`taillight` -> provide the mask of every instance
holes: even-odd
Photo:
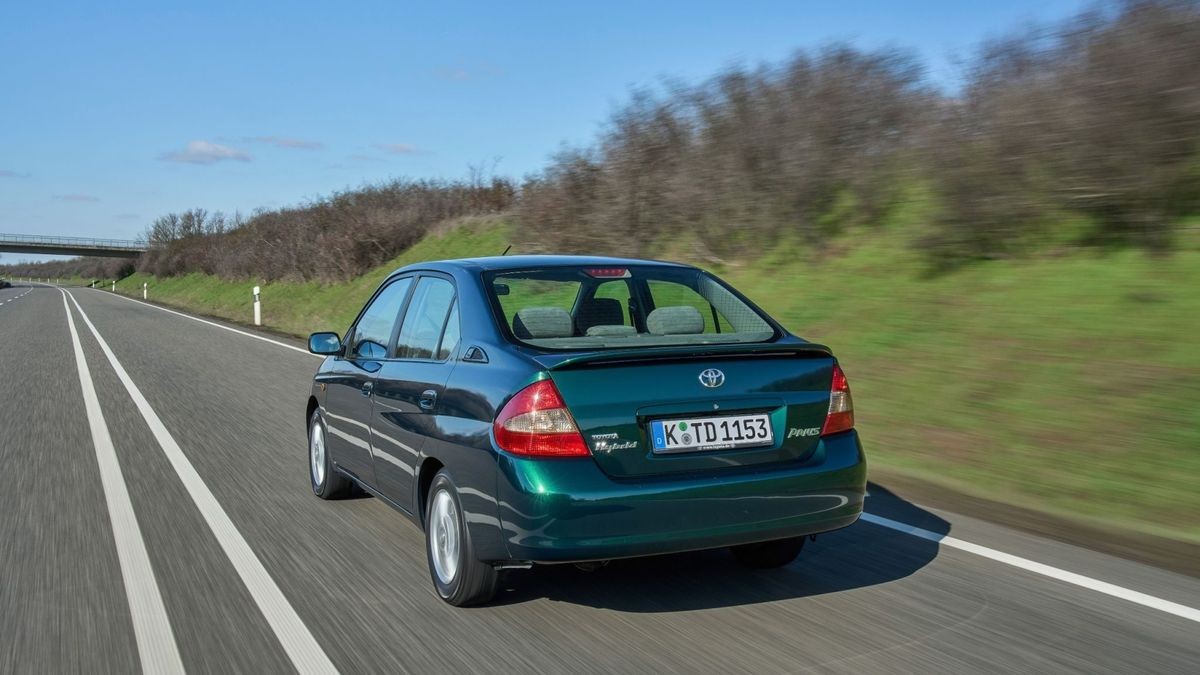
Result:
[[[516,394],[503,408],[494,422],[494,431],[497,444],[505,451],[522,456],[553,457],[570,457],[589,456],[590,452],[578,428],[566,407],[558,390],[550,380],[542,380],[530,385]]]
[[[820,435],[824,436],[853,429],[854,425],[853,404],[846,376],[836,363],[833,367],[833,374],[828,413]]]

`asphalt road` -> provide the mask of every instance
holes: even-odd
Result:
[[[127,672],[184,669],[189,672],[319,672],[330,665],[343,672],[991,672],[1200,672],[1200,580],[919,506],[875,486],[867,504],[872,520],[820,538],[786,569],[748,572],[721,551],[617,562],[596,573],[558,566],[510,573],[496,603],[483,608],[451,609],[432,594],[419,530],[375,498],[322,502],[307,485],[303,410],[316,357],[93,289],[69,290],[139,394],[133,396],[78,309],[69,305],[88,373],[81,375],[63,293],[54,287],[0,289],[0,605],[0,672]],[[99,404],[89,415],[88,386]]]

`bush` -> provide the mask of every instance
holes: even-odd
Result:
[[[1141,1],[1087,13],[1052,29],[1037,30],[988,45],[975,63],[965,95],[948,106],[931,151],[935,178],[946,208],[935,235],[926,241],[936,256],[947,261],[1015,254],[1056,234],[1045,229],[1060,226],[1063,214],[1079,214],[1092,224],[1081,243],[1130,244],[1161,251],[1170,245],[1173,224],[1195,210],[1200,177],[1200,91],[1196,69],[1200,59],[1200,16],[1195,2]]]
[[[787,233],[814,245],[852,224],[824,218],[841,200],[856,203],[855,218],[868,221],[888,208],[898,181],[899,157],[912,143],[933,99],[921,82],[917,65],[907,56],[894,52],[863,53],[848,47],[834,47],[812,57],[801,53],[780,67],[734,68],[697,87],[674,86],[662,98],[645,91],[637,92],[631,103],[616,112],[596,147],[561,153],[543,173],[526,181],[520,202],[519,222],[530,230],[531,238],[553,248],[637,255],[647,253],[650,245],[671,234],[690,233],[711,250],[736,255]]]
[[[511,207],[517,189],[510,181],[498,178],[487,181],[477,177],[469,181],[396,181],[345,192],[299,207],[257,212],[247,220],[197,209],[156,219],[146,235],[153,248],[139,261],[138,270],[163,277],[198,271],[233,279],[241,278],[332,281],[352,278],[390,259],[420,239],[434,224],[448,219],[499,212]]]
[[[778,67],[734,68],[698,87],[673,86],[658,97],[642,90],[616,112],[594,146],[560,153],[546,170],[526,182],[520,201],[520,221],[544,249],[644,254],[668,237],[695,237],[707,250],[736,255],[755,252],[784,236],[819,252],[828,239],[859,225],[884,222],[904,187],[915,182],[933,185],[941,215],[912,239],[939,265],[1014,255],[1063,239],[1067,223],[1090,222],[1075,244],[1124,244],[1159,250],[1169,247],[1174,223],[1196,210],[1200,181],[1200,93],[1195,69],[1200,60],[1200,15],[1195,1],[1143,0],[1108,5],[1057,25],[1029,30],[985,45],[970,66],[960,95],[938,94],[923,81],[918,66],[904,54],[834,47],[812,55],[800,54]]]
[[[22,262],[12,264],[0,265],[0,274],[7,276],[58,279],[80,278],[92,280],[118,280],[134,272],[135,261],[130,259],[91,257],[83,257],[64,260],[58,260],[35,263]]]

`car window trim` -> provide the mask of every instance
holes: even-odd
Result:
[[[456,313],[458,296],[456,287],[455,293],[452,297],[446,316],[443,322],[437,345],[434,353],[440,355],[447,329],[449,325],[450,317]],[[459,326],[459,345],[462,342],[461,335],[461,315],[457,319]],[[446,358],[437,361],[442,363],[453,360],[453,354],[448,354]],[[457,351],[458,344],[454,349]]]
[[[397,313],[397,316],[392,328],[388,343],[384,360],[389,361],[397,360],[395,356],[399,333],[403,324],[403,322],[416,291],[417,286],[419,282],[420,274],[409,274],[397,275],[397,281],[403,278],[413,279],[406,296]]]
[[[423,277],[438,278],[449,282],[453,292],[450,305],[447,311],[447,317],[459,297],[457,285],[452,275],[431,271],[418,271],[405,275],[414,279],[393,331],[388,350],[388,356],[385,360],[393,362],[440,363],[447,363],[451,359],[429,359],[397,356],[398,344],[398,338],[403,326],[403,321],[409,309],[417,287]],[[442,331],[439,335],[437,346],[438,350],[445,331],[446,319],[443,318]]]
[[[385,346],[385,359],[362,359],[355,356],[353,352],[353,339],[359,323],[368,310],[376,300],[388,287],[405,279],[414,277],[410,272],[393,276],[381,283],[369,300],[363,305],[343,339],[343,359],[355,361],[365,360],[372,361],[381,361],[388,360],[386,354],[390,354],[400,319],[403,315],[415,287],[415,282],[407,291],[396,320],[392,328],[389,344]]]

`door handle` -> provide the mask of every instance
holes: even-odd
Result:
[[[361,392],[364,397],[369,397],[372,393],[374,385],[373,381],[367,381],[362,384]]]
[[[432,410],[435,406],[438,393],[434,390],[425,390],[420,396],[418,402],[419,407],[425,410]]]

